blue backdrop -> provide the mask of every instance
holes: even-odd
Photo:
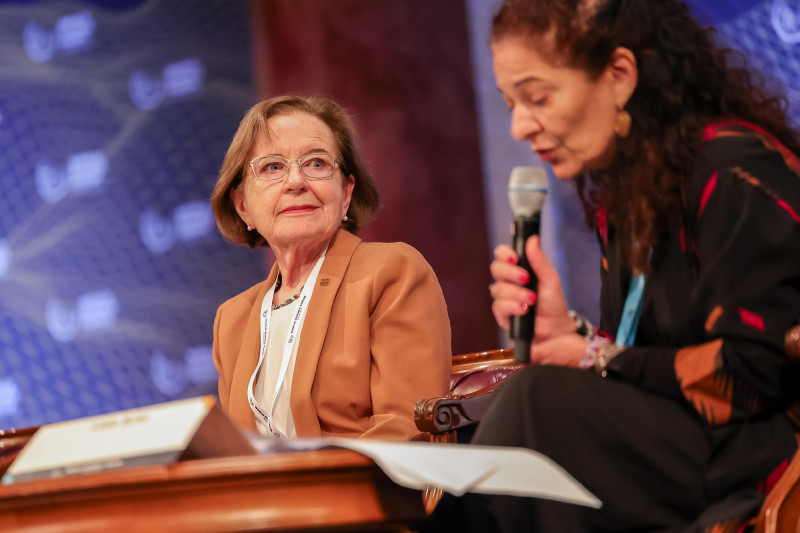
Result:
[[[721,41],[732,47],[745,53],[753,67],[762,73],[768,86],[783,89],[789,100],[791,114],[796,124],[800,124],[800,54],[800,0],[691,0],[688,4],[701,20],[716,27]]]
[[[225,244],[215,229],[207,200],[225,150],[243,113],[253,102],[248,3],[228,0],[167,0],[142,2],[13,2],[0,5],[0,266],[0,427],[33,425],[216,391],[216,374],[211,357],[212,323],[217,305],[263,277],[263,255]]]

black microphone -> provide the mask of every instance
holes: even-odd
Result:
[[[513,227],[513,247],[518,257],[518,265],[524,268],[530,274],[530,280],[526,287],[536,293],[538,281],[528,261],[525,251],[525,246],[529,237],[540,234],[540,214],[547,192],[547,176],[544,168],[534,167],[515,167],[511,173],[508,188],[509,199],[514,220]],[[518,363],[528,363],[530,359],[530,349],[534,334],[536,310],[533,304],[523,316],[511,316],[510,321],[509,337],[514,341],[514,360]]]

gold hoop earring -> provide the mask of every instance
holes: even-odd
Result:
[[[632,119],[630,115],[627,111],[623,109],[619,109],[617,113],[616,118],[614,129],[615,134],[619,137],[623,139],[628,137],[630,133],[632,123]]]

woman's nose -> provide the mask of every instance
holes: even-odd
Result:
[[[536,134],[542,131],[540,123],[532,116],[530,112],[526,110],[521,106],[516,106],[512,112],[511,127],[511,136],[515,139],[521,141],[529,141]]]
[[[298,161],[293,161],[289,163],[286,176],[284,178],[284,186],[294,188],[301,187],[306,185],[306,177],[302,171]]]

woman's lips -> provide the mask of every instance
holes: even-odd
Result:
[[[311,212],[319,208],[318,206],[308,205],[300,205],[298,206],[291,206],[283,209],[279,214],[299,214]]]
[[[554,149],[548,149],[546,150],[536,150],[536,152],[539,156],[542,161],[550,163],[554,157]]]

